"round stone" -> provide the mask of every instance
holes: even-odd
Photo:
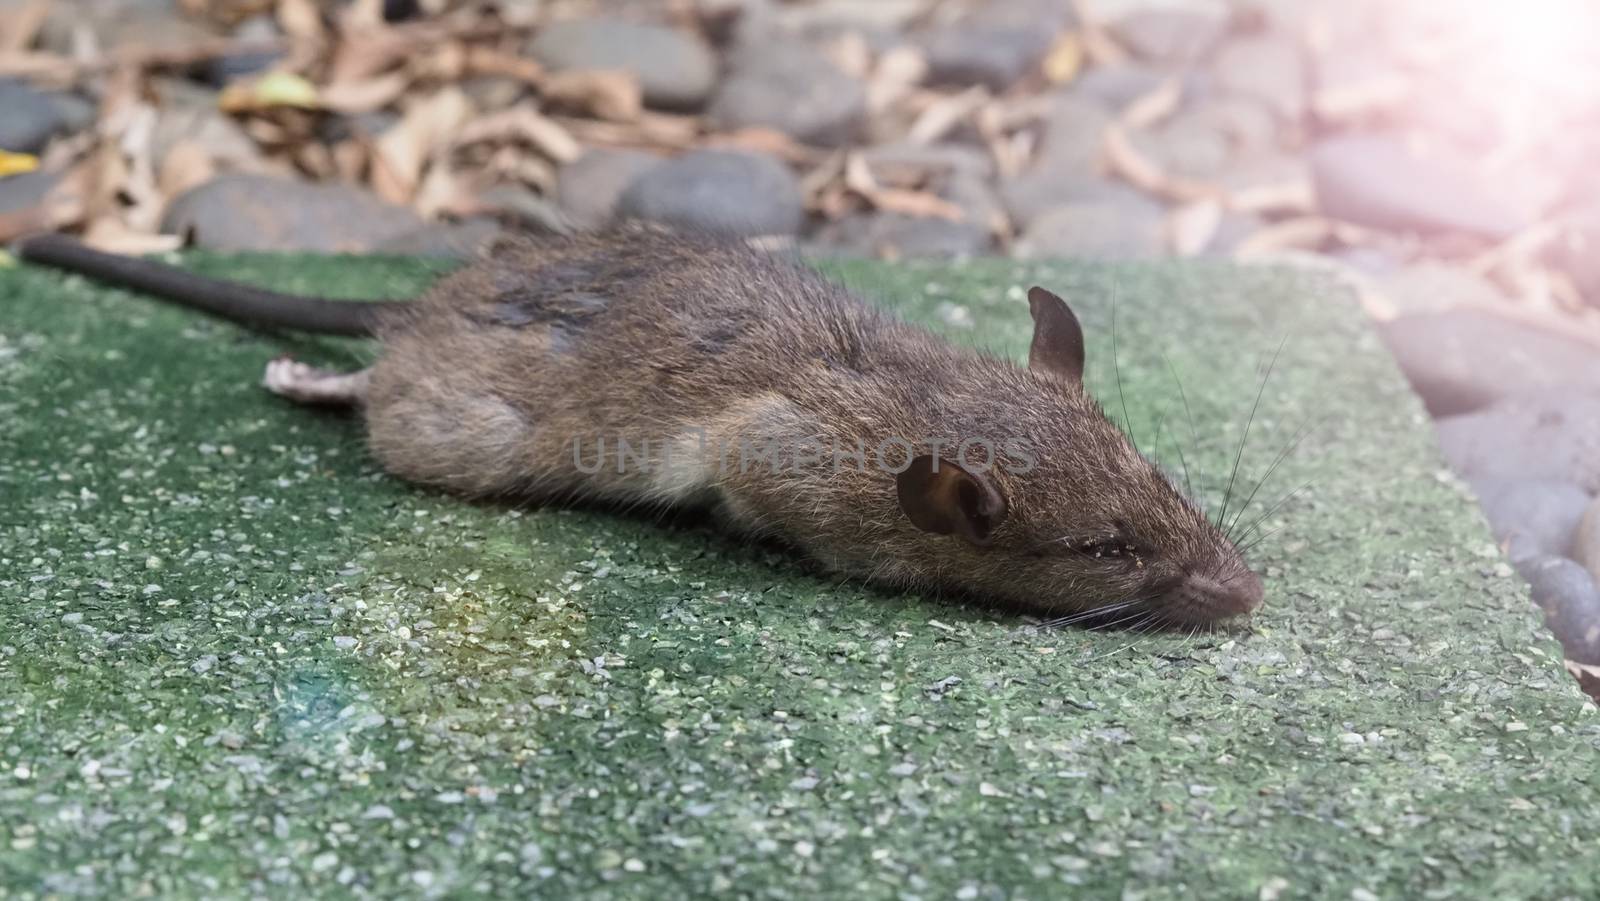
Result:
[[[559,207],[573,225],[581,229],[598,228],[610,220],[621,195],[638,177],[661,163],[661,158],[642,151],[626,149],[596,148],[587,151],[575,161],[565,166],[558,172],[556,192]]]
[[[748,51],[738,55],[734,68],[717,93],[708,111],[711,122],[720,129],[733,130],[750,127],[762,127],[776,129],[802,142],[833,147],[854,139],[866,112],[865,90],[859,81],[841,71],[822,55],[802,45],[788,44]]]
[[[698,39],[671,28],[607,18],[589,18],[556,23],[541,30],[528,45],[529,54],[551,70],[621,69],[638,77],[646,104],[666,108],[696,108],[704,104],[716,80],[716,62],[710,50]]]
[[[196,247],[234,251],[308,251],[334,253],[370,252],[385,242],[422,226],[422,220],[408,209],[390,204],[369,193],[344,185],[308,183],[264,175],[236,174],[217,177],[177,197],[167,208],[160,230],[183,235]]]
[[[803,218],[803,202],[797,181],[785,165],[770,156],[743,151],[696,150],[659,165],[642,174],[623,193],[617,205],[617,214],[680,227],[744,236],[791,235],[798,231]]]

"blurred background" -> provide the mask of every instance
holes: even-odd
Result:
[[[1445,455],[1483,501],[1494,530],[1577,661],[1600,665],[1600,333],[1600,88],[1600,4],[1583,0],[423,0],[0,0],[0,241],[41,229],[72,230],[102,248],[137,254],[184,247],[469,255],[503,229],[587,230],[624,217],[726,231],[816,255],[1132,259],[1199,257],[1322,267],[1349,281],[1432,414]]]

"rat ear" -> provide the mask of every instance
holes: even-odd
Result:
[[[1034,328],[1028,363],[1030,369],[1054,373],[1076,383],[1081,383],[1085,357],[1083,334],[1078,320],[1065,301],[1055,294],[1037,286],[1029,289],[1028,296]]]
[[[929,455],[922,455],[912,460],[909,467],[897,476],[897,495],[902,510],[917,528],[937,534],[956,534],[975,545],[983,546],[988,544],[994,531],[1007,516],[1006,501],[987,478],[972,473],[949,461]]]

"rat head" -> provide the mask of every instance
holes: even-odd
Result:
[[[1102,611],[1110,618],[1132,623],[1203,624],[1246,613],[1261,604],[1262,581],[1247,567],[1238,549],[1154,464],[1138,452],[1083,388],[1084,344],[1078,320],[1064,301],[1040,287],[1028,292],[1034,325],[1027,372],[1014,372],[1004,396],[988,398],[990,404],[1015,407],[1005,418],[1025,422],[1031,466],[960,465],[949,456],[918,455],[897,478],[896,495],[906,519],[924,534],[918,545],[927,566],[975,592],[1006,598],[1030,608],[1057,615]]]

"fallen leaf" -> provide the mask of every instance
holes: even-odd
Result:
[[[164,198],[172,198],[211,179],[217,173],[212,157],[205,147],[197,141],[185,138],[176,142],[169,148],[161,161],[156,180],[159,191]]]
[[[570,70],[546,75],[541,86],[542,96],[553,106],[611,121],[624,122],[636,121],[643,111],[642,90],[636,76],[624,70]]]
[[[1235,250],[1235,257],[1242,260],[1250,259],[1285,250],[1308,250],[1320,247],[1333,238],[1336,233],[1335,222],[1315,215],[1282,221],[1259,230],[1240,243]]]
[[[1046,79],[1053,84],[1065,84],[1076,78],[1083,68],[1087,54],[1082,34],[1075,31],[1067,31],[1059,36],[1043,61],[1042,68]]]
[[[542,115],[530,105],[519,106],[477,119],[461,130],[457,142],[458,146],[488,141],[496,142],[518,140],[527,142],[546,156],[559,163],[571,162],[581,155],[583,148],[570,132],[555,121]]]
[[[318,93],[318,102],[321,108],[348,115],[369,112],[385,108],[400,99],[409,88],[409,79],[401,73],[391,73],[386,75],[363,79],[332,83],[322,88]]]
[[[886,51],[879,59],[867,83],[867,107],[870,114],[878,115],[911,94],[927,75],[927,63],[921,51],[911,46],[901,45]]]
[[[1165,120],[1175,113],[1181,107],[1183,91],[1181,80],[1169,77],[1154,89],[1135,99],[1122,111],[1119,120],[1124,127],[1133,130],[1149,128]]]
[[[1236,211],[1251,213],[1284,213],[1303,214],[1313,212],[1316,208],[1315,189],[1310,179],[1298,178],[1278,183],[1255,185],[1231,192],[1228,196],[1228,207]]]
[[[1215,199],[1207,199],[1179,207],[1169,213],[1166,224],[1168,242],[1174,254],[1184,257],[1194,257],[1204,252],[1214,239],[1220,226],[1223,210],[1223,204]]]
[[[822,155],[822,151],[800,144],[781,131],[765,127],[749,127],[740,130],[709,135],[704,140],[705,146],[747,150],[776,156],[794,165],[807,166],[815,163]]]
[[[1219,196],[1222,192],[1218,187],[1179,176],[1171,175],[1135,148],[1121,124],[1112,124],[1106,128],[1104,145],[1106,162],[1112,173],[1149,193],[1177,202],[1186,203]]]
[[[0,19],[0,54],[8,54],[21,52],[29,48],[48,17],[51,7],[51,0],[29,0],[18,7],[12,5]]]
[[[929,192],[881,187],[877,181],[861,153],[851,153],[846,158],[844,169],[844,180],[846,187],[866,199],[875,209],[922,218],[936,218],[957,222],[964,216],[960,207]]]
[[[930,144],[942,138],[964,120],[975,113],[989,101],[991,95],[986,87],[975,86],[955,95],[931,95],[927,103],[912,125],[907,134],[907,141],[916,144]]]
[[[219,109],[234,114],[271,109],[277,107],[289,107],[301,109],[316,109],[319,105],[318,89],[303,76],[288,71],[275,71],[253,80],[231,84],[222,91],[218,101]]]
[[[451,87],[443,90],[409,108],[400,122],[378,138],[374,146],[372,185],[378,194],[391,202],[406,203],[412,198],[427,161],[436,153],[454,141],[472,115],[471,104],[459,89]]]
[[[39,165],[38,157],[30,154],[8,152],[0,149],[0,177],[14,175],[33,171],[37,169]]]
[[[82,236],[86,245],[108,253],[139,256],[176,250],[183,246],[183,238],[178,235],[157,234],[131,229],[114,216],[92,221]]]
[[[657,150],[684,150],[694,145],[700,133],[700,123],[697,117],[658,113],[646,110],[635,123],[620,123],[561,116],[552,117],[552,120],[585,145],[613,147],[633,147]]]

